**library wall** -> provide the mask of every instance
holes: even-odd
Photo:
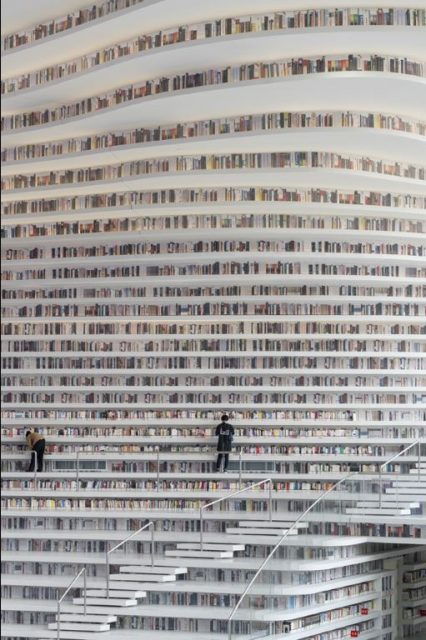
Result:
[[[426,13],[418,2],[387,6],[313,3],[227,1],[226,8],[186,0],[168,13],[140,0],[111,0],[55,16],[3,36],[2,259],[2,420],[3,638],[25,637],[31,626],[40,640],[53,616],[49,607],[84,563],[93,588],[105,580],[104,550],[153,518],[159,558],[178,541],[192,541],[200,532],[199,505],[247,487],[247,492],[210,510],[205,531],[216,541],[243,520],[264,520],[271,508],[267,489],[250,485],[270,477],[274,519],[294,521],[321,493],[348,474],[357,474],[314,511],[298,540],[281,547],[264,580],[235,623],[236,638],[247,639],[270,623],[270,633],[302,639],[420,640],[426,614],[424,578],[426,533],[421,475],[426,459],[426,322],[425,56],[421,52]],[[195,560],[188,572],[189,586],[167,591],[150,587],[145,611],[119,617],[117,629],[147,633],[136,637],[161,640],[179,632],[214,640],[228,633],[222,609],[231,610],[239,596],[230,584],[246,584],[273,545],[263,539],[250,542],[231,567]],[[411,517],[357,514],[358,502],[395,489],[394,479],[417,473]],[[225,412],[236,430],[228,473],[216,472],[216,426]],[[35,430],[46,438],[44,469],[35,479],[28,472],[27,430]],[[148,533],[127,545],[127,559],[150,554]]]

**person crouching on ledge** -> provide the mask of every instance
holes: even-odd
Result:
[[[37,472],[43,472],[43,459],[45,447],[45,440],[43,436],[35,432],[27,431],[26,434],[26,441],[28,446],[31,450],[31,461],[27,472],[33,472],[35,467],[35,461],[37,457]]]

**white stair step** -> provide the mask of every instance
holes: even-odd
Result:
[[[390,509],[382,507],[382,508],[377,507],[375,508],[349,508],[349,507],[345,509],[347,514],[358,515],[383,515],[387,516],[398,515],[411,515],[411,511],[408,509]]]
[[[204,543],[202,547],[206,550],[231,551],[244,551],[245,545],[241,544],[231,543]],[[200,549],[200,542],[193,542],[189,543],[180,543],[176,544],[176,549]]]
[[[60,622],[60,629],[66,631],[89,631],[93,632],[108,631],[110,630],[110,624],[92,624],[88,623],[86,624],[82,623]],[[58,626],[57,622],[47,624],[49,630],[57,630]]]
[[[417,467],[409,470],[409,475],[420,475],[420,477],[422,477],[426,476],[426,468],[424,469],[420,469],[420,474],[419,472],[419,468]]]
[[[420,488],[426,487],[426,480],[419,480],[412,479],[408,480],[397,480],[393,481],[392,486],[395,487],[411,487],[409,488],[422,487]]]
[[[133,599],[102,598],[87,597],[87,606],[94,605],[109,606],[128,607],[138,605],[137,600]],[[77,605],[84,605],[84,598],[79,597],[73,599],[73,603]]]
[[[89,613],[85,615],[81,613],[62,613],[61,611],[60,617],[61,623],[62,621],[69,622],[95,622],[99,623],[104,624],[112,623],[117,621],[117,617],[115,615],[105,614],[101,614]],[[56,621],[58,618],[56,615]]]
[[[293,522],[287,521],[240,521],[237,525],[241,528],[279,528],[286,529],[290,528],[293,524]],[[307,523],[298,523],[294,529],[304,529],[308,528],[309,524]]]
[[[247,529],[235,527],[225,529],[228,534],[252,535],[275,536],[281,536],[288,532],[288,529],[283,529],[275,528],[277,529],[265,528],[247,528]],[[290,531],[289,535],[297,535],[297,531],[295,530],[291,532]]]
[[[135,581],[158,582],[172,582],[176,581],[176,576],[169,574],[164,575],[144,573],[138,572],[140,568],[136,567],[137,571],[127,574],[123,573],[115,574],[110,575],[110,580],[113,584],[116,581]]]
[[[122,591],[131,591],[135,594],[131,596],[131,599],[138,598],[145,598],[146,596],[145,585],[147,581],[143,583],[140,581],[138,577],[136,581],[132,582],[126,581],[119,582],[115,581],[110,584],[110,594],[116,591],[120,593],[119,598],[125,597],[121,595]],[[101,591],[106,591],[106,589],[98,589]]]
[[[419,508],[421,503],[417,502],[412,502],[408,503],[404,501],[397,502],[396,500],[388,501],[389,500],[383,501],[382,499],[382,506],[385,508]],[[374,501],[362,501],[357,503],[357,507],[380,508],[378,499]]]
[[[128,584],[125,584],[126,591],[123,587],[123,590],[117,590],[117,583],[114,583],[114,589],[110,588],[109,595],[110,598],[127,599],[138,599],[146,597],[146,591],[142,591],[138,590],[128,589]],[[87,597],[106,597],[107,593],[106,589],[87,589]]]
[[[188,572],[187,568],[181,567],[162,567],[158,566],[154,567],[143,565],[127,565],[125,566],[121,566],[119,570],[121,574],[122,573],[144,573],[156,575],[180,575],[185,574]]]
[[[181,550],[178,549],[174,550],[165,550],[165,557],[177,557],[200,558],[211,558],[215,559],[226,558],[233,558],[233,551],[225,551],[205,550],[207,549],[199,550],[189,550],[183,549]]]
[[[141,587],[139,580],[130,584],[127,582],[114,582],[113,585],[109,585],[110,599],[112,591],[117,591],[117,598],[123,598],[125,599],[129,596],[123,591],[132,591],[131,600],[133,600],[136,598],[146,598],[146,592],[143,587]],[[87,589],[87,595],[94,595],[89,593],[89,591],[105,591],[106,596],[106,587],[102,587],[99,589]]]
[[[393,495],[397,494],[401,496],[407,496],[407,498],[411,496],[415,496],[426,497],[426,489],[418,488],[395,488],[391,487],[386,489],[386,495]]]

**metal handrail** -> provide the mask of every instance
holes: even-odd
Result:
[[[283,542],[312,509],[330,493],[335,490],[338,486],[353,476],[361,476],[361,472],[358,471],[347,474],[332,486],[321,494],[290,526],[288,530],[282,536],[262,563],[244,590],[242,594],[233,608],[227,620],[228,636],[228,640],[232,640],[232,622],[241,604],[259,575],[280,546]],[[419,461],[420,459],[420,440],[417,440],[403,450],[388,460],[380,466],[380,475],[381,469],[418,443],[419,447]]]
[[[407,451],[411,449],[413,447],[418,444],[420,444],[420,439],[418,439],[406,447],[401,451],[393,456],[380,466],[381,469],[385,468],[385,467],[396,459]]]
[[[291,525],[287,531],[282,536],[278,542],[262,563],[247,586],[229,615],[227,622],[228,626],[228,640],[232,640],[232,621],[243,600],[260,574],[275,552],[282,543],[296,527],[299,522],[328,494],[343,482],[359,472],[353,472],[348,474],[319,496]]]
[[[417,445],[419,449],[418,452],[418,473],[420,478],[420,439],[418,439],[412,443],[396,454],[389,459],[379,467],[379,508],[381,508],[382,503],[383,481],[382,473],[388,465],[389,464],[398,458],[412,448]]]
[[[126,538],[109,550],[106,550],[106,597],[109,598],[110,584],[110,575],[109,570],[110,566],[109,555],[115,551],[131,539],[138,535],[142,531],[152,526],[151,533],[151,567],[154,563],[154,532],[153,521],[150,521],[139,529],[128,536]]]
[[[157,447],[155,451],[154,451],[156,463],[156,488],[159,492],[160,486],[161,475],[160,472],[160,464],[162,460],[161,455],[162,452],[161,447]],[[80,475],[81,470],[80,461],[80,457],[82,452],[80,447],[76,447],[75,453],[76,467],[75,479],[76,479],[77,490],[79,489],[81,480]],[[248,454],[240,448],[238,451],[238,468],[236,471],[238,474],[238,482],[240,489],[242,484],[242,473],[244,460],[243,456]],[[413,443],[409,445],[402,451],[397,454],[392,458],[388,460],[380,466],[382,469],[391,462],[417,444],[421,444],[422,440],[418,439]],[[36,480],[37,472],[37,451],[32,451],[36,457],[35,458],[35,464],[34,477]],[[231,453],[229,452],[217,452],[220,453]]]
[[[60,618],[61,614],[61,604],[64,599],[75,583],[79,579],[82,574],[84,574],[84,582],[83,586],[84,596],[84,615],[86,615],[87,609],[87,576],[86,567],[84,567],[74,578],[65,591],[62,596],[57,602],[57,640],[60,640],[60,630],[61,622]]]
[[[203,550],[203,530],[204,528],[203,511],[213,505],[233,497],[249,490],[254,487],[259,486],[263,484],[269,483],[269,497],[268,501],[269,507],[269,520],[272,520],[272,478],[268,478],[257,482],[237,491],[201,506],[199,510],[200,519],[200,550]]]

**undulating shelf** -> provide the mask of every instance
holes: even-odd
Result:
[[[426,26],[426,11],[421,9],[392,9],[342,9],[326,10],[282,11],[257,15],[223,18],[157,31],[96,52],[92,57],[84,56],[69,62],[65,65],[57,65],[20,78],[18,87],[7,86],[8,91],[20,89],[30,85],[32,80],[36,84],[63,77],[137,52],[188,41],[243,33],[319,27],[326,27],[330,28],[354,26]],[[40,41],[49,36],[103,17],[114,11],[130,6],[129,2],[122,1],[121,5],[108,3],[70,14],[65,18],[38,25],[36,29],[19,34],[13,34],[5,37],[2,43],[4,51]],[[132,0],[131,5],[139,4],[142,0]]]
[[[332,56],[322,56],[318,58],[293,58],[288,60],[272,62],[257,62],[218,70],[211,69],[148,80],[142,84],[119,88],[102,96],[91,97],[78,102],[40,111],[25,112],[2,117],[1,122],[1,131],[8,132],[58,122],[89,115],[98,111],[136,100],[156,95],[219,85],[234,84],[271,79],[277,79],[310,74],[362,72],[362,73],[377,72],[423,77],[424,71],[422,62],[387,56],[364,56],[353,53],[344,57]]]
[[[231,135],[292,129],[309,129],[313,128],[338,130],[347,128],[354,129],[384,129],[415,134],[421,136],[426,135],[426,126],[420,121],[415,121],[409,118],[377,113],[330,112],[326,113],[308,113],[287,112],[240,116],[236,118],[221,118],[189,123],[178,123],[173,126],[162,126],[155,128],[142,128],[80,138],[74,138],[58,141],[12,147],[2,149],[1,158],[4,163],[42,158],[54,158],[71,154],[82,154],[89,151],[93,152],[116,147],[157,143],[172,140],[189,140],[200,138],[214,139],[223,135]],[[3,169],[7,171],[7,164]]]

